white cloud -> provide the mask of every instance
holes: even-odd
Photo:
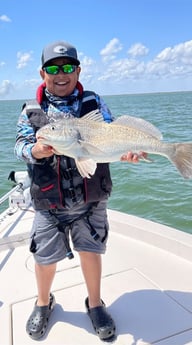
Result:
[[[0,21],[7,22],[11,22],[11,19],[6,15],[1,15],[0,17]]]
[[[133,56],[131,58],[115,59],[109,63],[106,70],[106,66],[98,77],[98,81],[105,81],[109,80],[115,82],[130,80],[134,81],[145,80],[176,78],[183,76],[189,77],[192,73],[192,41],[186,41],[188,42],[181,43],[172,47],[168,47],[161,51],[154,59],[146,61],[140,59],[141,55],[145,55],[148,53],[148,49],[143,45],[141,43],[133,45],[127,52]]]
[[[81,59],[81,67],[86,68],[88,68],[94,66],[95,62],[96,61],[91,58],[86,56],[82,56],[84,57]]]
[[[163,50],[151,61],[146,65],[146,71],[152,75],[157,75],[168,78],[170,76],[174,76],[176,77],[188,75],[188,76],[192,74],[192,40],[173,46],[175,47],[168,47]]]
[[[21,69],[26,66],[29,61],[31,60],[31,56],[32,52],[27,53],[23,53],[19,52],[17,54],[17,69]]]
[[[101,52],[101,58],[96,61],[91,56],[86,56],[82,53],[78,53],[81,63],[82,72],[80,76],[80,81],[83,85],[85,89],[91,89],[102,94],[113,94],[133,92],[150,92],[182,90],[191,90],[192,64],[192,40],[180,43],[174,46],[167,47],[161,51],[154,57],[147,55],[148,49],[141,43],[133,45],[123,50],[119,40],[114,37]],[[19,73],[20,81],[16,83],[4,80],[0,86],[0,97],[5,98],[7,93],[15,98],[29,98],[34,96],[36,89],[41,82],[41,79],[27,80]],[[27,53],[18,53],[18,68],[27,67],[27,63],[31,60],[32,52]],[[121,49],[121,59],[117,54]],[[14,89],[11,93],[11,91],[14,84]],[[112,55],[114,59],[109,59]],[[107,64],[102,62],[107,60]],[[0,63],[0,67],[4,65]],[[3,68],[0,70],[3,72]]]
[[[149,49],[142,44],[140,43],[136,43],[130,47],[128,51],[128,54],[132,56],[132,57],[136,57],[143,56],[147,55],[149,51]]]
[[[104,62],[106,61],[115,59],[117,53],[122,50],[122,45],[118,39],[117,38],[113,38],[100,52],[100,56],[101,55]]]
[[[38,79],[31,79],[29,80],[25,80],[23,83],[24,87],[27,88],[33,89],[37,90],[35,89],[40,85],[41,81]]]
[[[144,63],[140,62],[135,59],[125,59],[127,58],[116,61],[113,61],[108,67],[104,74],[101,76],[99,76],[98,80],[112,80],[120,82],[118,81],[129,79],[135,79],[135,78],[139,79],[141,75],[143,75],[145,67]]]
[[[79,56],[81,63],[81,82],[83,83],[87,83],[91,81],[94,77],[95,73],[96,75],[98,71],[97,69],[97,65],[95,61],[90,57],[85,56],[81,53],[77,55]]]
[[[5,96],[9,94],[11,93],[9,92],[11,92],[13,88],[13,84],[8,80],[3,80],[0,86],[0,94],[1,96]]]
[[[177,63],[181,62],[192,64],[192,40],[182,43],[181,43],[173,47],[174,48],[168,47],[166,48],[157,55],[156,60],[156,61],[160,62],[164,61],[165,62]]]

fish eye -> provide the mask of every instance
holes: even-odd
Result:
[[[52,125],[51,130],[55,130],[55,126],[53,126]]]

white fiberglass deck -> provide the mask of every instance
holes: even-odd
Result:
[[[169,345],[177,345],[192,344],[192,239],[191,235],[139,218],[109,210],[110,234],[107,253],[103,257],[102,297],[106,303],[116,323],[117,329],[117,338],[113,344],[130,345],[148,344]],[[28,250],[27,239],[33,216],[32,209],[25,212],[17,211],[14,215],[1,217],[0,230],[1,239],[0,246],[0,345],[26,345],[39,343],[29,338],[25,331],[26,320],[31,312],[36,298],[36,291],[33,259]],[[87,295],[83,277],[80,269],[77,252],[74,260],[67,259],[59,263],[52,290],[55,295],[57,304],[51,316],[47,334],[39,342],[40,344],[53,345],[93,345],[102,343],[94,333],[91,323],[85,311],[84,300]]]

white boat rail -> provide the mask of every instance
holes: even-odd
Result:
[[[19,184],[15,186],[12,190],[8,192],[0,198],[0,205],[5,201],[14,193],[22,189],[22,183],[19,183]]]
[[[11,190],[1,197],[0,198],[0,205],[9,198],[9,207],[12,207],[25,206],[30,203],[30,195],[29,193],[30,179],[27,171],[17,171],[19,172],[12,171],[9,175],[8,179],[9,179],[15,183],[17,184],[11,189]]]
[[[29,236],[29,232],[25,232],[18,234],[11,235],[12,231],[24,213],[29,209],[31,202],[30,194],[29,190],[30,180],[27,171],[16,172],[12,171],[9,176],[8,180],[9,179],[16,184],[12,189],[1,197],[0,198],[0,205],[4,203],[5,201],[9,200],[9,207],[4,211],[0,213],[0,253],[3,251],[13,249],[19,246],[24,245],[28,242]],[[22,211],[20,217],[17,216],[13,217],[8,230],[5,234],[4,232],[4,227],[6,223],[10,216],[12,216],[17,213],[18,210]]]

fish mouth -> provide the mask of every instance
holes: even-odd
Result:
[[[45,140],[45,137],[41,136],[36,136],[36,139],[39,140]]]

